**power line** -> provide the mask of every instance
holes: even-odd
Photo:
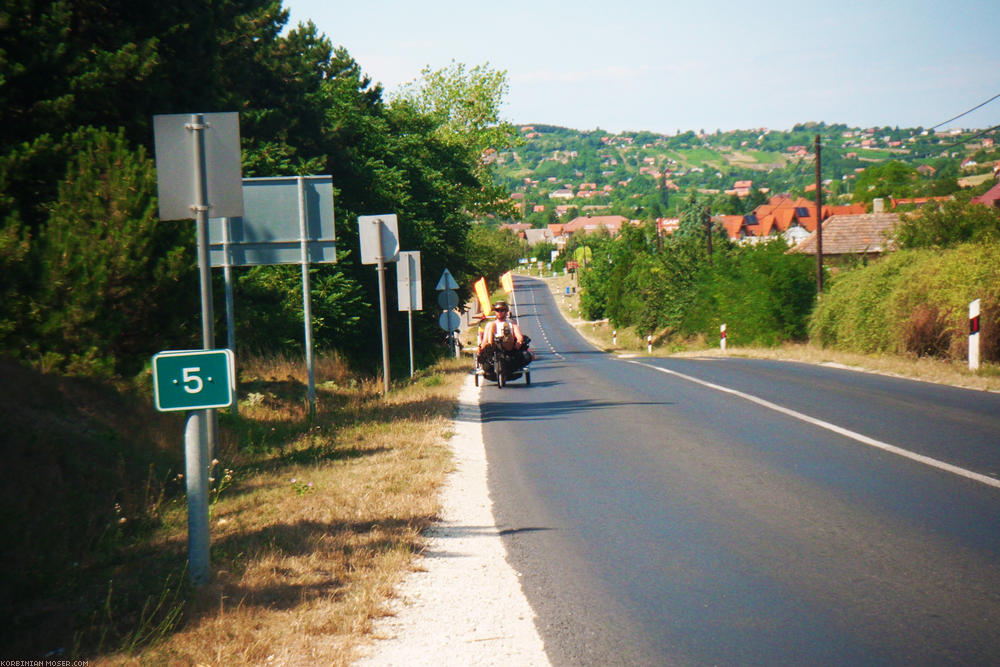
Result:
[[[984,135],[994,131],[1000,129],[1000,125],[999,125],[989,128],[962,140],[944,147],[946,149],[954,148]]]
[[[999,98],[1000,98],[1000,94],[997,94],[989,99],[974,107],[956,116],[934,126],[930,128],[931,130],[935,129],[952,121],[962,117],[974,111]]]

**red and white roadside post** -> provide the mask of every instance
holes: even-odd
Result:
[[[647,353],[650,354],[652,353],[652,337],[650,333],[648,336],[647,334]]]
[[[720,324],[720,349],[725,352],[727,343],[726,340],[726,324]]]
[[[978,370],[980,365],[980,299],[976,299],[969,304],[969,316],[970,330],[968,343],[969,353],[968,351],[969,366],[970,370]]]

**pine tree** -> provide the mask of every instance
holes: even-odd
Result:
[[[115,133],[86,127],[72,136],[71,143],[80,147],[58,188],[58,195],[40,238],[42,299],[39,326],[41,348],[47,355],[47,364],[75,373],[112,372],[122,366],[133,369],[151,352],[171,339],[177,340],[198,313],[198,292],[193,261],[193,226],[183,222],[160,222],[157,216],[155,170],[143,147],[132,151],[122,129]]]

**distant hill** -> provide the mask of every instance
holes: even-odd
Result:
[[[523,218],[537,226],[583,212],[602,212],[638,217],[658,217],[676,212],[692,189],[722,198],[748,200],[751,194],[783,192],[803,195],[815,181],[814,142],[816,135],[821,137],[822,175],[827,198],[851,200],[853,181],[864,168],[894,160],[921,169],[921,178],[949,183],[961,177],[989,173],[1000,156],[993,138],[976,136],[976,131],[933,132],[918,128],[859,128],[821,123],[803,123],[783,132],[764,128],[710,133],[690,131],[671,135],[643,132],[610,133],[600,130],[586,132],[550,125],[524,125],[519,128],[524,144],[513,150],[492,155],[499,182],[507,187],[523,212]],[[977,164],[963,169],[962,163],[970,159]]]

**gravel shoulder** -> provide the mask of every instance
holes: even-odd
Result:
[[[534,623],[535,615],[521,589],[518,575],[506,561],[506,552],[493,513],[487,485],[487,462],[483,440],[478,390],[470,375],[460,392],[454,437],[450,440],[455,468],[442,491],[442,520],[430,533],[428,547],[416,564],[416,568],[395,591],[397,596],[390,604],[389,615],[375,623],[374,642],[362,650],[364,655],[355,665],[369,667],[396,665],[502,665],[537,666],[550,665]]]

